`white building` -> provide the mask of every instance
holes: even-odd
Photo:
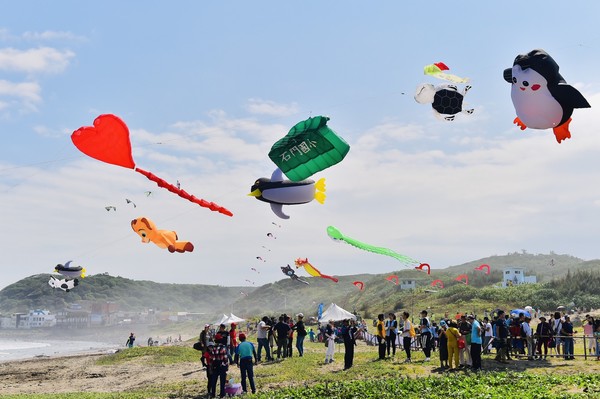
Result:
[[[402,290],[415,289],[416,287],[416,280],[414,279],[402,279],[400,282],[400,289]]]
[[[537,276],[525,276],[525,268],[517,267],[508,267],[503,269],[503,277],[502,286],[505,287],[524,284],[533,284],[537,283]]]
[[[21,318],[16,328],[23,328],[27,329],[31,328],[54,327],[56,324],[56,316],[51,314],[48,310],[42,310],[38,309],[36,310],[32,310],[25,316]]]

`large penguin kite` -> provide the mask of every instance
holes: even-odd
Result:
[[[523,131],[527,127],[535,129],[547,129],[552,128],[558,143],[565,139],[570,138],[569,125],[574,108],[590,108],[591,106],[579,91],[566,83],[565,79],[559,74],[559,66],[551,56],[542,49],[535,49],[526,54],[517,55],[512,66],[504,71],[504,79],[511,84],[511,97],[517,116],[514,121]]]
[[[290,218],[282,210],[282,205],[291,205],[308,203],[315,199],[323,205],[326,197],[325,193],[325,179],[323,178],[316,182],[309,179],[296,182],[283,179],[283,172],[277,167],[270,178],[260,178],[251,186],[251,192],[247,195],[252,196],[261,201],[269,203],[273,212],[280,218],[285,219]]]

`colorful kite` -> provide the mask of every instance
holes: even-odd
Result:
[[[325,179],[323,178],[316,183],[312,180],[306,180],[295,182],[288,180],[283,180],[283,175],[281,169],[276,169],[270,178],[259,178],[251,188],[251,193],[247,194],[256,198],[261,201],[269,203],[273,212],[279,217],[283,219],[289,219],[289,216],[283,213],[282,208],[283,205],[294,205],[307,203],[315,199],[320,203],[323,204],[325,200]]]
[[[462,282],[466,285],[468,285],[469,281],[468,276],[467,274],[461,274],[455,278],[455,281]]]
[[[553,58],[542,49],[535,49],[526,54],[521,54],[516,57],[512,67],[504,70],[504,79],[511,84],[511,97],[517,116],[513,122],[523,130],[528,127],[534,129],[547,129],[552,128],[558,143],[571,137],[569,126],[574,108],[590,108],[591,106],[579,91],[566,83],[565,79],[559,74],[559,66]]]
[[[489,265],[487,264],[483,264],[473,269],[476,270],[483,271],[484,269],[486,270],[485,274],[488,275],[490,274],[491,269]]]
[[[170,184],[151,173],[136,167],[131,154],[131,146],[128,127],[121,119],[114,115],[110,114],[105,114],[97,117],[94,121],[93,126],[82,127],[73,132],[71,138],[74,145],[83,153],[95,159],[111,164],[135,170],[157,184],[160,188],[165,188],[175,194],[201,206],[228,216],[234,216],[231,212],[217,204],[196,197]]]
[[[295,260],[295,265],[297,269],[303,267],[305,268],[306,272],[310,275],[315,277],[319,277],[332,280],[336,283],[339,281],[337,278],[327,275],[323,274],[310,263],[307,258],[303,259],[299,258]]]
[[[285,266],[287,267],[280,267],[282,272],[293,280],[309,285],[309,283],[308,282],[304,280],[299,278],[295,273],[295,272],[290,266],[290,265]]]
[[[386,276],[386,280],[392,282],[396,285],[400,284],[399,283],[399,279],[397,275],[391,275],[387,277]]]
[[[327,126],[328,117],[316,116],[296,124],[285,137],[276,142],[272,147],[269,153],[271,159],[291,181],[301,181],[322,170],[341,162],[349,151],[350,147],[346,142]]]
[[[469,80],[469,78],[461,78],[461,77],[443,72],[449,70],[448,66],[442,62],[432,64],[424,66],[424,74],[455,83],[467,83]]]
[[[423,263],[418,266],[415,267],[415,269],[419,270],[423,270],[425,267],[427,270],[427,274],[430,275],[431,271],[430,265],[426,263]]]
[[[178,241],[178,237],[176,231],[162,230],[158,230],[153,221],[145,217],[140,217],[131,221],[131,226],[134,232],[136,232],[142,239],[142,243],[147,243],[152,242],[161,248],[167,248],[169,252],[192,252],[194,249],[192,242]]]
[[[436,118],[448,121],[453,121],[457,113],[472,114],[475,109],[463,109],[463,101],[466,94],[472,86],[466,86],[460,94],[458,88],[453,85],[447,85],[435,86],[431,84],[423,84],[418,86],[414,97],[416,102],[423,104],[431,104]]]
[[[364,283],[361,281],[354,281],[352,284],[356,286],[361,291],[365,290],[364,289]]]
[[[70,279],[81,278],[85,278],[86,270],[80,266],[72,267],[70,265],[72,261],[70,260],[63,265],[61,264],[56,265],[54,271]]]
[[[357,248],[374,253],[392,257],[405,264],[405,266],[409,264],[418,264],[421,263],[405,255],[397,253],[390,249],[386,248],[378,247],[368,244],[359,241],[343,235],[338,229],[332,226],[327,226],[327,233],[329,237],[336,241],[343,241]]]
[[[64,291],[68,292],[78,285],[79,283],[78,279],[56,279],[55,277],[51,276],[49,281],[48,282],[49,285],[54,289],[58,288]]]
[[[444,287],[443,281],[439,279],[435,279],[437,280],[432,281],[431,286],[432,287],[438,286],[443,289]]]

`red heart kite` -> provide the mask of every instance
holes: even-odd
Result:
[[[110,114],[105,114],[97,117],[94,121],[92,126],[81,127],[72,133],[71,138],[74,145],[83,153],[95,159],[111,164],[135,170],[157,184],[160,188],[165,188],[181,197],[197,204],[201,206],[228,216],[233,216],[232,212],[225,208],[217,204],[198,198],[175,186],[170,184],[151,173],[136,167],[131,154],[131,146],[128,127],[121,119],[114,115]]]

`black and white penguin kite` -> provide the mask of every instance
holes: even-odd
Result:
[[[526,54],[519,55],[514,59],[513,67],[504,70],[504,79],[511,84],[511,97],[517,116],[513,121],[523,130],[528,127],[534,129],[547,129],[552,128],[558,143],[565,139],[570,138],[569,125],[574,108],[590,108],[591,106],[579,91],[566,83],[565,79],[559,74],[559,66],[551,56],[542,49],[535,49]]]
[[[283,179],[283,172],[277,167],[270,178],[259,178],[251,188],[251,192],[247,195],[252,196],[261,201],[270,203],[272,211],[280,218],[285,219],[290,218],[282,210],[282,205],[292,205],[308,203],[315,199],[323,205],[326,197],[325,192],[325,179],[323,178],[316,182],[309,179],[296,182]]]

